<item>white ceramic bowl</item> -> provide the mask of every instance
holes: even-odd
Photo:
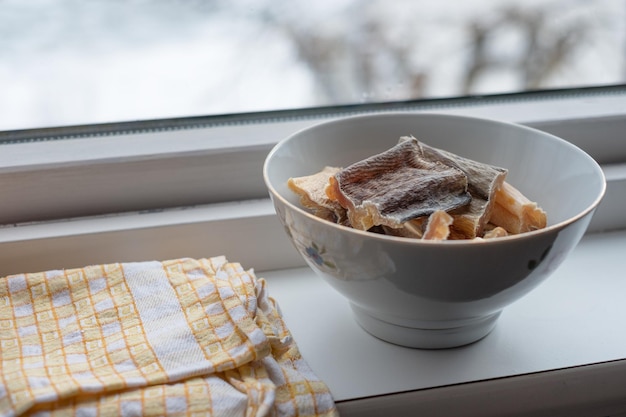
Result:
[[[312,269],[349,301],[358,323],[372,335],[393,343],[418,348],[443,348],[459,346],[479,340],[491,331],[503,308],[528,293],[550,275],[562,262],[579,241],[604,194],[606,183],[602,170],[594,160],[580,149],[561,139],[540,131],[514,124],[490,120],[439,114],[384,113],[375,115],[356,116],[319,124],[293,134],[276,145],[264,163],[264,178],[277,213],[290,239]],[[464,241],[437,242],[395,237],[356,230],[320,219],[301,207],[296,196],[287,186],[288,178],[312,174],[328,165],[342,167],[391,148],[404,135],[412,135],[428,144],[479,161],[509,169],[507,181],[544,209],[548,216],[548,227],[538,231],[480,242]]]

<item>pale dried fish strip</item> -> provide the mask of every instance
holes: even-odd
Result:
[[[495,194],[495,202],[492,213],[490,218],[490,222],[497,226],[501,226],[510,233],[517,234],[545,228],[547,224],[547,216],[544,210],[538,207],[537,203],[530,200],[517,189],[506,181]]]
[[[339,204],[335,201],[330,200],[326,194],[325,190],[329,183],[329,178],[341,170],[341,168],[327,166],[321,171],[311,175],[289,178],[287,183],[289,188],[299,196],[301,205],[310,210],[317,216],[330,221],[345,224],[347,220],[346,210]]]
[[[327,189],[328,197],[347,209],[350,222],[354,228],[366,230],[375,225],[383,225],[395,228],[402,227],[403,223],[416,218],[429,215],[438,210],[448,211],[470,203],[471,197],[467,190],[468,180],[466,175],[457,168],[447,166],[441,163],[424,159],[417,139],[402,141],[389,150],[356,163],[342,170],[329,179],[331,184]]]
[[[425,216],[405,222],[400,228],[393,228],[386,226],[382,226],[385,234],[393,236],[410,238],[417,239],[421,239],[423,236],[428,217]]]
[[[492,229],[485,232],[483,236],[484,239],[489,239],[508,236],[510,234],[503,227],[497,226]]]
[[[446,240],[450,233],[450,227],[453,222],[453,217],[444,211],[438,210],[431,214],[428,218],[428,222],[422,240]]]
[[[488,220],[486,217],[487,207],[488,201],[481,198],[472,196],[471,202],[465,206],[450,212],[453,218],[453,223],[451,226],[451,230],[450,239],[455,240],[468,239],[472,239],[483,235],[484,225]]]

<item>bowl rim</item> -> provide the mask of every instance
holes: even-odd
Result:
[[[605,175],[598,162],[582,149],[562,138],[544,131],[517,123],[492,118],[461,115],[446,113],[394,111],[378,112],[355,115],[343,116],[313,124],[295,131],[275,144],[266,157],[263,164],[263,179],[267,188],[272,196],[279,199],[283,205],[314,221],[350,234],[388,241],[392,241],[405,244],[409,243],[417,245],[439,245],[443,246],[456,245],[491,245],[503,242],[530,238],[560,230],[584,217],[598,207],[606,192],[607,185]],[[272,159],[286,143],[292,141],[296,137],[319,127],[352,122],[361,119],[386,118],[388,117],[413,117],[436,118],[465,121],[480,122],[511,127],[518,129],[532,131],[571,148],[588,159],[601,178],[601,189],[593,202],[577,214],[562,221],[537,230],[491,239],[485,239],[478,242],[472,239],[446,240],[442,241],[434,240],[427,240],[374,233],[345,226],[325,220],[299,206],[292,203],[279,193],[269,179],[269,166]]]

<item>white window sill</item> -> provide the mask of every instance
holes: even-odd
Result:
[[[481,341],[465,347],[446,350],[416,350],[393,345],[370,336],[355,323],[347,301],[307,268],[265,272],[261,275],[267,279],[269,291],[277,300],[304,357],[315,371],[330,387],[342,416],[358,415],[497,416],[600,416],[626,412],[626,399],[623,388],[626,384],[626,333],[622,330],[626,307],[622,297],[626,292],[622,258],[626,250],[626,230],[609,233],[587,235],[561,267],[544,283],[521,300],[505,309],[494,331]]]

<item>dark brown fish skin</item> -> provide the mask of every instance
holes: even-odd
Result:
[[[450,211],[468,204],[471,198],[468,188],[468,178],[461,169],[438,162],[426,159],[418,141],[413,138],[409,140],[403,140],[389,150],[356,163],[344,169],[330,178],[330,185],[327,191],[330,198],[336,200],[347,210],[353,227],[366,230],[375,225],[384,225],[395,228],[402,227],[402,223],[423,216],[429,215],[437,210]]]
[[[474,196],[480,197],[489,201],[497,189],[503,182],[508,172],[507,169],[483,163],[460,156],[444,150],[432,147],[420,141],[419,144],[423,157],[431,161],[438,161],[448,166],[455,167],[464,172],[468,178],[468,191]],[[416,139],[412,137],[402,137],[399,141],[411,141]]]
[[[454,218],[451,234],[453,238],[459,238],[470,239],[482,235],[484,227],[491,215],[495,202],[495,193],[502,185],[508,173],[507,169],[465,158],[447,151],[429,146],[423,142],[419,142],[423,157],[432,161],[438,161],[446,165],[455,167],[463,171],[468,176],[468,190],[472,197],[472,202],[468,205],[455,210],[451,213]],[[417,139],[410,137],[401,137],[400,141],[411,141]]]

